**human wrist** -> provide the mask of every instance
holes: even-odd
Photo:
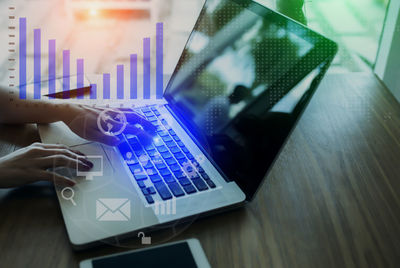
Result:
[[[56,121],[61,121],[68,125],[72,122],[81,111],[82,108],[78,105],[74,104],[57,104],[59,105],[55,105],[54,110]]]

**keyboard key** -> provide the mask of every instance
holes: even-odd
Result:
[[[144,180],[140,181],[137,181],[138,186],[141,188],[142,188],[146,187],[145,183],[142,181]]]
[[[150,110],[149,112],[144,112],[144,115],[147,117],[153,116],[153,114]]]
[[[191,194],[197,192],[195,188],[192,184],[187,185],[183,186],[183,190],[184,189],[186,193]]]
[[[145,197],[147,201],[149,204],[153,204],[154,202],[154,200],[152,196],[150,195],[146,195]]]
[[[171,148],[176,146],[175,142],[173,141],[169,141],[164,143],[168,146],[167,147]]]
[[[166,146],[162,145],[162,146],[157,147],[158,151],[161,153],[167,152],[168,150]]]
[[[206,180],[209,180],[210,179],[208,175],[204,172],[201,172],[201,176]]]
[[[169,136],[166,136],[162,137],[162,140],[166,142],[168,141],[172,141],[172,138]]]
[[[156,167],[158,170],[165,169],[167,166],[162,162],[160,163],[156,163]]]
[[[126,157],[125,162],[129,165],[131,165],[139,163],[139,160],[135,155],[131,154],[133,155],[128,155],[131,157]]]
[[[158,126],[158,122],[152,122],[153,124],[156,123],[155,126],[156,124],[156,131],[162,131],[164,128],[159,125]]]
[[[183,147],[182,150],[185,154],[189,153],[189,150],[185,147]]]
[[[147,188],[141,188],[143,194],[145,195],[149,195],[150,194]]]
[[[142,150],[142,147],[139,141],[136,137],[135,137],[128,139],[128,142],[131,146],[134,151],[137,150]]]
[[[169,136],[168,132],[164,131],[162,131],[157,134],[161,137]]]
[[[181,159],[185,159],[186,158],[184,154],[181,152],[176,153],[174,154],[175,158],[179,161]]]
[[[164,144],[160,138],[157,137],[153,139],[153,142],[155,146],[159,146],[164,145]]]
[[[196,178],[192,180],[193,183],[199,191],[203,191],[209,188],[207,186],[205,183],[202,179],[198,178]]]
[[[143,164],[145,164],[149,162],[150,160],[150,158],[145,154],[143,154],[139,156],[139,161]]]
[[[179,180],[184,178],[188,178],[187,177],[183,171],[178,171],[180,172],[174,172],[175,177]]]
[[[203,168],[199,165],[197,165],[196,168],[198,172],[203,173],[205,172]]]
[[[171,172],[167,169],[164,169],[160,170],[160,172],[161,176],[165,177],[171,175]]]
[[[188,159],[193,160],[194,158],[192,154],[190,153],[188,153],[187,156]]]
[[[151,186],[147,188],[148,192],[151,194],[155,194],[156,192],[154,187],[152,186]]]
[[[161,153],[162,157],[165,159],[171,158],[172,157],[171,153],[167,152],[163,152],[165,153]]]
[[[185,164],[188,162],[186,158],[181,158],[183,159],[179,159],[178,161],[181,166],[187,165]]]
[[[162,181],[162,179],[160,175],[156,174],[152,175],[149,176],[151,181],[154,183],[161,181]]]
[[[165,182],[169,184],[170,183],[176,182],[176,181],[172,175],[167,175],[169,176],[164,176],[163,178]]]
[[[154,168],[153,164],[149,161],[142,166],[146,169],[154,169]]]
[[[153,167],[154,168],[150,168],[146,169],[146,173],[149,175],[153,175],[157,174],[157,170]]]
[[[189,174],[192,174],[195,173],[193,174],[197,173],[192,171],[194,171],[194,168],[190,165],[185,165],[184,168],[185,172]]]
[[[173,164],[175,165],[171,165],[170,168],[172,172],[176,172],[181,171],[181,169],[179,165],[177,164]]]
[[[213,183],[214,182],[209,179],[204,181],[209,185],[210,188],[214,188],[217,186]]]
[[[165,119],[161,119],[161,123],[164,125],[168,125],[168,123]]]
[[[141,109],[141,110],[143,113],[150,112],[152,111],[148,108],[146,107],[144,108]]]
[[[153,163],[157,165],[158,164],[164,163],[162,158],[161,155],[154,155],[156,156],[152,157]]]
[[[190,180],[185,177],[183,178],[178,180],[181,185],[183,186],[191,184]]]
[[[152,150],[148,151],[148,153],[150,157],[154,157],[156,154],[160,154],[155,150]]]
[[[171,129],[170,128],[169,133],[172,135],[176,135],[175,131]]]
[[[147,151],[154,150],[154,146],[151,144],[147,145],[145,147],[146,152]]]
[[[139,173],[143,172],[143,170],[139,163],[135,163],[137,164],[129,165],[129,169],[130,169],[132,174]]]
[[[175,136],[172,136],[175,141],[180,141],[180,138],[178,136],[174,135]]]
[[[147,178],[147,175],[140,173],[136,173],[135,175],[134,173],[135,180],[139,181],[144,180],[148,179]]]
[[[197,179],[201,179],[199,175],[197,173],[193,172],[194,173],[191,173],[189,177],[190,177],[191,180]]]
[[[156,182],[158,183],[154,183],[154,185],[161,198],[164,200],[171,199],[172,197],[172,196],[166,185],[162,182]]]
[[[155,112],[154,110],[154,114],[157,116],[160,116],[162,114],[158,113],[160,112],[156,110]]]
[[[181,152],[181,150],[176,146],[170,148],[171,152],[175,154],[176,153]]]
[[[173,182],[173,183],[168,184],[168,186],[173,194],[173,195],[177,197],[185,195],[183,191],[177,182]]]
[[[182,147],[186,147],[185,146],[182,142],[183,141],[179,141],[177,142],[178,146]]]
[[[134,152],[138,158],[139,157],[142,155],[146,155],[145,154],[144,150],[140,149],[141,150],[135,150]]]
[[[125,159],[127,158],[125,158],[127,154],[128,153],[132,153],[131,150],[131,149],[128,143],[127,142],[123,142],[118,145],[118,148],[121,154],[124,158]]]
[[[154,113],[154,111],[158,111],[156,107],[157,106],[151,106],[150,108]]]
[[[169,158],[165,160],[168,166],[169,166],[173,165],[177,163],[175,160],[176,159],[170,158]]]

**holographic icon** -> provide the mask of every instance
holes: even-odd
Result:
[[[66,187],[62,189],[61,194],[62,198],[67,201],[71,201],[71,202],[75,207],[76,205],[76,204],[74,200],[73,201],[74,194],[75,194],[73,189],[70,187]],[[66,193],[70,192],[69,193],[69,194]]]
[[[144,233],[145,232],[139,232],[138,235],[138,237],[141,237],[141,242],[144,246],[145,243],[146,245],[151,244],[151,237],[146,237]]]
[[[126,198],[100,198],[96,200],[96,219],[99,221],[126,221],[130,220],[131,216],[131,211],[130,200]]]
[[[176,213],[176,199],[174,198],[171,200],[170,200],[159,202],[160,201],[155,202],[154,206],[153,208],[156,215],[175,215]]]
[[[81,170],[79,167],[78,163],[77,161],[76,168],[76,175],[79,176],[85,177],[86,180],[93,180],[93,177],[96,176],[103,176],[103,156],[101,155],[89,155],[85,158],[93,163],[93,167],[89,170]]]
[[[195,168],[198,164],[197,162],[193,162],[190,160],[183,162],[182,167],[183,171],[185,171],[182,173],[190,178],[193,178],[197,176],[196,168]]]
[[[123,112],[116,109],[105,109],[98,115],[97,122],[98,127],[101,132],[106,135],[111,136],[116,136],[121,134],[125,129],[128,123],[125,115]]]

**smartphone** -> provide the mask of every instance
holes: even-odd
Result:
[[[189,239],[180,241],[137,250],[120,253],[91,259],[85,260],[80,263],[80,268],[107,268],[111,267],[128,268],[144,267],[149,268],[157,267],[170,268],[189,268],[193,267],[206,268],[210,268],[210,266],[198,239]]]

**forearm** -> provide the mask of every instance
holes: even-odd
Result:
[[[0,123],[18,124],[25,123],[50,123],[58,121],[65,121],[68,115],[68,108],[70,108],[68,104],[63,104],[46,100],[34,100],[29,98],[22,100],[17,97],[15,97],[11,100],[10,96],[18,96],[18,92],[15,91],[14,94],[10,94],[11,88],[0,87]]]

